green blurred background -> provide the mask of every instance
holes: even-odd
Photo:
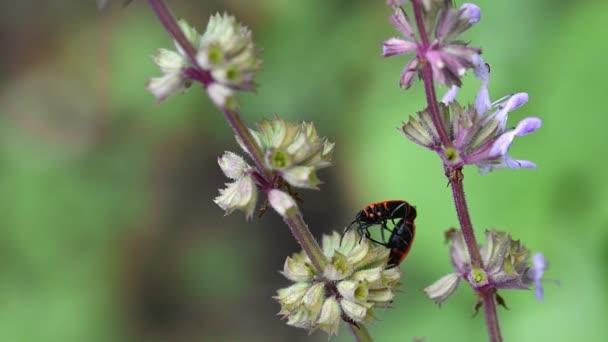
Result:
[[[272,212],[248,224],[240,212],[227,217],[212,201],[225,180],[215,160],[226,150],[239,150],[228,125],[197,86],[186,95],[172,98],[159,106],[144,88],[145,79],[159,74],[149,57],[157,48],[173,46],[144,0],[136,0],[124,10],[118,5],[99,13],[93,1],[25,1],[0,3],[0,38],[3,48],[0,70],[0,277],[0,341],[326,341],[326,335],[288,327],[276,315],[280,307],[270,297],[289,283],[279,273],[286,256],[300,250],[287,229]],[[391,14],[382,1],[264,0],[187,1],[168,1],[174,13],[202,29],[211,13],[228,10],[253,29],[265,61],[258,94],[242,96],[243,116],[249,124],[278,113],[286,119],[314,121],[320,134],[336,142],[335,166],[321,172],[322,191],[302,191],[304,215],[315,236],[344,227],[367,202],[405,198],[419,208],[417,241],[403,266],[403,283],[393,309],[378,312],[380,320],[368,327],[378,341],[409,341],[414,337],[426,337],[427,341],[482,341],[487,339],[483,315],[471,319],[476,296],[465,286],[440,308],[423,296],[421,289],[451,270],[442,232],[458,223],[438,157],[406,140],[396,129],[407,116],[425,105],[421,84],[404,93],[397,85],[405,57],[380,58],[382,40],[399,34],[386,20]],[[543,117],[544,125],[538,133],[516,140],[510,155],[537,162],[539,170],[501,171],[481,177],[473,167],[466,169],[465,187],[478,235],[486,228],[506,229],[534,251],[543,251],[551,265],[546,277],[559,280],[561,285],[546,284],[546,302],[537,303],[531,291],[502,292],[511,310],[498,310],[506,341],[605,341],[607,336],[608,187],[605,158],[601,155],[608,119],[605,109],[607,1],[484,1],[479,1],[483,20],[464,36],[484,48],[484,57],[492,66],[491,98],[526,90],[531,101],[511,115],[510,125],[528,115]],[[459,97],[461,102],[473,101],[479,83],[470,77]],[[345,328],[336,341],[353,340]]]

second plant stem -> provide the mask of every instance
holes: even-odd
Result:
[[[439,135],[441,141],[445,149],[451,148],[452,144],[446,131],[443,119],[439,112],[433,77],[432,68],[428,62],[425,63],[425,55],[430,43],[424,24],[424,18],[422,5],[419,0],[411,0],[413,7],[417,28],[422,42],[418,49],[419,58],[423,61],[423,68],[422,73],[428,107],[434,125]],[[467,204],[464,190],[462,168],[453,168],[447,165],[445,165],[445,172],[450,182],[457,214],[464,239],[474,268],[482,268],[483,264],[474,232]],[[491,342],[500,342],[502,341],[494,296],[494,291],[486,291],[481,294],[485,307],[485,313],[489,336]]]

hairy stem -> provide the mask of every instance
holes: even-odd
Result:
[[[489,291],[483,294],[483,300],[485,308],[485,313],[486,321],[491,342],[503,342],[498,319],[497,310],[495,299],[495,291]]]
[[[318,273],[322,274],[327,262],[325,257],[319,245],[303,220],[301,213],[296,210],[293,214],[284,216],[284,221],[289,227],[293,235],[309,258],[310,258],[313,265]]]
[[[195,64],[197,51],[188,40],[180,28],[177,22],[173,16],[163,0],[149,0],[150,5],[167,31],[173,39],[175,39],[184,51],[192,63]]]
[[[446,174],[450,181],[455,205],[461,229],[471,260],[473,266],[479,268],[483,266],[479,248],[475,236],[466,200],[463,184],[464,177],[461,168],[453,169],[448,166],[445,166]]]
[[[359,324],[360,325],[356,326],[353,324],[348,324],[349,328],[354,336],[356,341],[359,342],[369,342],[373,341],[373,340],[367,329],[365,325]]]
[[[442,143],[446,148],[452,146],[452,143],[446,131],[443,119],[440,115],[434,83],[431,64],[426,61],[425,57],[426,53],[430,46],[429,38],[425,29],[421,3],[420,0],[412,0],[416,23],[422,43],[418,48],[418,56],[423,66],[423,80],[429,111],[434,125],[437,131]]]
[[[429,38],[424,26],[423,10],[421,5],[420,0],[411,0],[420,37],[422,43],[418,47],[418,55],[423,65],[423,78],[427,102],[433,123],[445,150],[453,145],[446,131],[442,116],[440,115],[434,83],[432,68],[430,64],[426,61],[424,57],[430,46]],[[463,184],[463,180],[462,167],[455,168],[445,165],[444,168],[451,185],[455,205],[461,229],[471,260],[472,266],[479,268],[483,267],[481,256],[474,232],[466,200]],[[493,290],[483,294],[483,299],[485,306],[485,312],[489,335],[491,342],[498,342],[502,341]]]
[[[260,171],[264,172],[264,176],[267,182],[271,182],[273,178],[272,172],[265,167],[263,154],[248,128],[244,123],[239,113],[235,111],[229,110],[224,108],[223,111],[226,119],[236,135],[242,142],[251,157]]]

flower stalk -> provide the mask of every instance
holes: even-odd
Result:
[[[462,173],[462,168],[452,169],[449,167],[445,167],[447,177],[449,178],[453,194],[454,201],[461,229],[469,254],[471,258],[471,262],[474,267],[481,268],[483,267],[482,260],[474,232],[466,200],[463,184],[464,175]]]
[[[284,221],[289,227],[294,237],[310,259],[316,271],[322,273],[325,268],[327,262],[317,241],[311,233],[303,219],[299,210],[284,216]]]
[[[483,296],[483,301],[485,308],[485,313],[486,321],[488,328],[490,339],[491,342],[501,342],[503,341],[500,329],[497,313],[495,298],[495,290],[487,291]]]
[[[434,84],[432,68],[429,62],[425,62],[423,68],[423,80],[427,102],[433,123],[443,144],[446,148],[451,146],[452,144],[442,122],[437,102],[437,98]],[[422,10],[422,5],[419,0],[412,0],[413,8],[421,42],[422,44],[417,47],[419,56],[424,56],[429,48],[430,47],[429,38],[426,32]]]
[[[445,165],[444,167],[451,186],[455,205],[461,229],[473,267],[482,268],[482,259],[475,236],[466,200],[463,184],[463,180],[462,167],[455,168]],[[440,114],[434,82],[431,64],[423,61],[423,70],[422,75],[428,107],[429,112],[434,126],[440,139],[445,151],[451,150],[452,142],[446,131],[442,116]],[[494,297],[494,291],[482,293],[483,300],[485,305],[485,313],[490,341],[494,342],[498,342],[502,341]],[[425,56],[430,46],[429,38],[426,31],[424,23],[423,10],[420,0],[411,0],[413,8],[416,24],[421,42],[417,47],[419,56]]]

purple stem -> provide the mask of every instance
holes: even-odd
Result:
[[[471,260],[473,267],[482,268],[483,265],[477,242],[475,236],[466,200],[463,184],[463,179],[464,177],[461,171],[461,168],[455,169],[445,166],[446,174],[450,180],[455,205],[462,232]]]
[[[192,63],[196,66],[196,57],[197,51],[188,40],[179,26],[177,22],[166,5],[164,1],[160,0],[149,0],[150,5],[157,15],[159,19],[167,31],[173,39],[175,39],[184,51]]]
[[[491,342],[502,342],[503,340],[500,329],[497,313],[494,291],[488,291],[483,294],[483,300],[485,308],[485,315]]]
[[[440,116],[433,78],[432,69],[429,63],[425,61],[424,57],[430,45],[428,36],[425,29],[422,8],[419,0],[411,0],[422,45],[418,47],[418,51],[419,57],[424,64],[423,71],[423,79],[425,88],[425,92],[429,110],[434,125],[440,137],[442,143],[445,149],[451,147],[452,143],[445,129],[442,116]],[[461,229],[471,260],[473,267],[482,268],[483,264],[474,232],[466,200],[463,184],[463,180],[462,167],[456,168],[452,168],[446,165],[444,167],[452,188],[454,201]],[[485,313],[489,336],[491,342],[502,342],[493,290],[481,293],[485,306]]]
[[[428,106],[433,123],[436,128],[442,143],[446,148],[452,146],[452,143],[445,129],[445,126],[439,112],[439,108],[437,102],[437,97],[435,91],[434,81],[431,66],[425,58],[426,52],[430,46],[429,39],[425,29],[422,8],[418,0],[412,0],[416,23],[422,43],[418,48],[418,55],[423,65],[423,80]]]

